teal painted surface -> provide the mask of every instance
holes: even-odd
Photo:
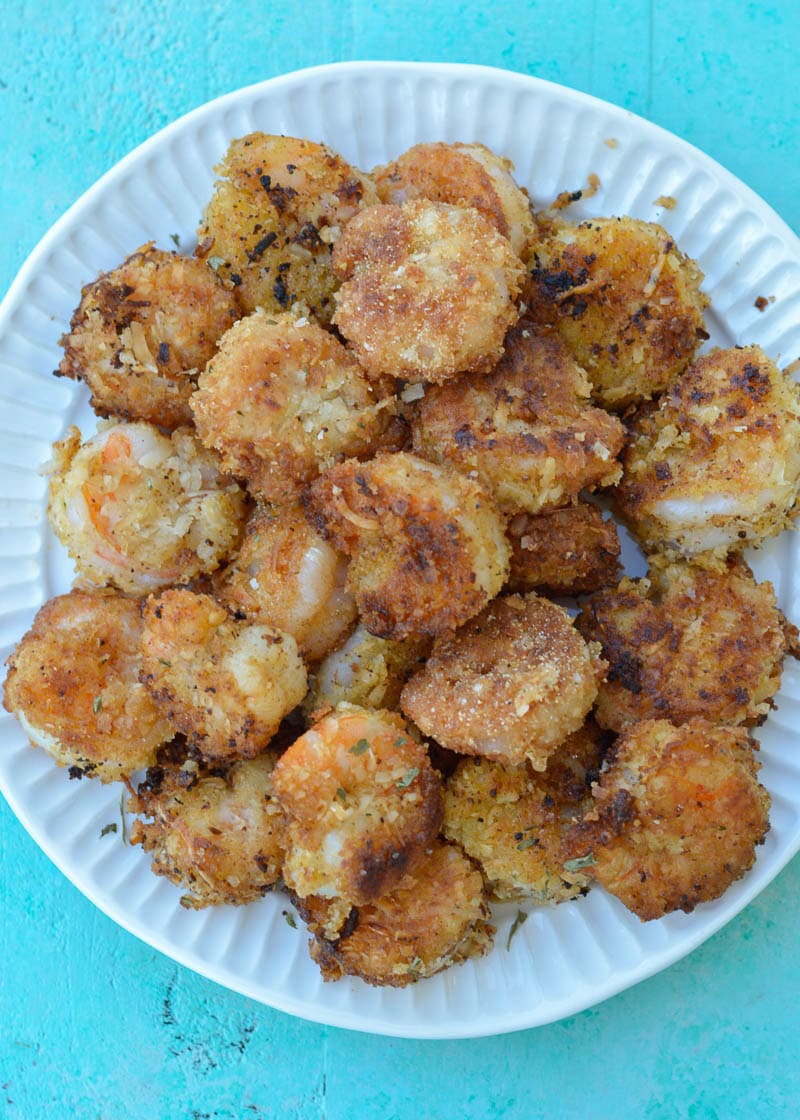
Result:
[[[234,995],[177,966],[114,926],[57,873],[0,802],[0,1116],[18,1120],[112,1120],[273,1117],[297,1120],[391,1118],[505,1120],[575,1117],[717,1120],[740,1117],[797,1117],[800,1097],[800,863],[796,859],[753,905],[690,958],[601,1006],[550,1027],[489,1040],[437,1043],[374,1038],[301,1022]],[[304,5],[146,0],[133,5],[63,1],[59,3],[4,3],[0,10],[0,290],[4,290],[36,241],[76,197],[121,156],[159,127],[213,96],[300,66],[354,58],[417,58],[496,64],[564,83],[631,108],[699,145],[746,181],[800,231],[796,63],[800,47],[800,18],[793,0],[770,4],[578,0],[570,4],[342,0]]]

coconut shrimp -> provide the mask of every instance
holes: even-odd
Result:
[[[174,734],[173,726],[152,700],[139,680],[140,667],[139,640],[142,626],[138,601],[113,592],[75,590],[47,601],[38,612],[31,627],[8,660],[4,706],[17,717],[32,744],[43,748],[62,766],[69,768],[71,775],[97,777],[104,782],[118,780],[154,762],[158,748]]]
[[[586,891],[592,881],[580,868],[571,872],[564,849],[564,836],[581,814],[591,806],[591,781],[596,780],[603,755],[597,727],[590,723],[567,738],[550,759],[546,773],[537,773],[526,764],[508,766],[488,758],[463,759],[445,784],[443,833],[480,864],[491,897],[500,902],[528,898],[539,904],[569,900]]]
[[[514,765],[528,759],[535,770],[544,770],[556,748],[571,733],[580,728],[593,703],[605,669],[597,643],[586,644],[564,609],[532,593],[524,597],[514,595],[498,598],[454,634],[436,641],[427,664],[406,683],[401,696],[401,709],[428,737],[461,754],[480,755]]]
[[[407,453],[381,454],[369,463],[347,461],[331,469],[313,484],[307,496],[308,509],[318,527],[351,557],[348,580],[366,630],[379,637],[396,639],[445,633],[474,615],[499,591],[508,574],[509,547],[505,539],[502,519],[484,488],[448,466],[435,466]]]
[[[372,174],[381,202],[399,204],[418,198],[477,209],[510,242],[516,254],[520,255],[535,232],[530,200],[526,191],[514,181],[512,163],[479,143],[439,143],[417,144],[389,164],[374,169]]]
[[[377,637],[369,633],[363,624],[359,624],[349,637],[322,660],[311,677],[309,691],[303,703],[303,710],[313,719],[315,714],[344,702],[371,709],[394,709],[397,705],[404,682],[414,669],[420,667],[430,646],[430,640],[413,638],[397,641]]]
[[[617,584],[621,570],[620,557],[621,548],[616,525],[611,519],[604,519],[600,509],[586,501],[537,515],[519,514],[512,518],[507,528],[507,537],[511,546],[510,573],[507,589],[517,592],[538,591],[556,595],[579,595]]]
[[[468,375],[445,385],[428,387],[418,403],[412,424],[414,450],[426,459],[449,463],[483,482],[503,511],[536,513],[575,502],[580,492],[616,483],[622,474],[617,457],[624,444],[624,428],[617,418],[589,404],[590,386],[583,370],[573,360],[557,336],[536,336],[525,319],[507,334],[504,356],[489,375]]]
[[[718,569],[687,563],[651,565],[648,579],[623,581],[617,589],[600,591],[585,602],[576,624],[586,639],[599,641],[609,665],[607,679],[600,685],[596,716],[602,725],[618,732],[627,724],[648,718],[667,718],[678,725],[695,716],[720,724],[759,724],[768,716],[772,697],[780,687],[783,659],[788,652],[797,650],[797,630],[782,616],[770,582],[757,584],[745,562],[733,559]]]
[[[207,759],[251,758],[265,748],[285,717],[303,698],[307,685],[306,670],[292,636],[274,628],[236,620],[210,596],[177,587],[150,598],[143,609],[144,627],[141,639],[142,680],[161,708]]]
[[[800,387],[756,346],[714,350],[698,359],[657,404],[642,411],[632,422],[628,447],[623,458],[624,473],[617,495],[617,510],[647,550],[689,556],[712,550],[723,553],[759,543],[785,529],[796,514],[800,487]]]
[[[245,495],[238,485],[220,474],[218,460],[185,429],[166,435],[147,423],[107,423],[82,445],[80,432],[74,426],[54,448],[54,461],[50,471],[48,514],[52,528],[75,562],[79,573],[94,584],[109,584],[127,592],[140,595],[169,584],[185,582],[215,569],[237,543],[245,509]]]
[[[331,271],[331,246],[347,222],[363,208],[379,202],[372,180],[328,147],[303,139],[255,132],[232,141],[221,163],[214,170],[220,175],[198,231],[199,252],[218,273],[235,285],[242,305],[249,312],[260,306],[277,313],[297,303],[307,306],[322,322],[329,323],[336,280]]]
[[[275,316],[260,310],[238,321],[221,340],[218,353],[201,375],[191,403],[200,440],[220,454],[223,468],[244,479],[250,490],[268,501],[283,502],[298,496],[304,485],[322,470],[345,457],[368,457],[380,447],[399,438],[393,426],[397,403],[367,381],[357,362],[334,336],[306,317]]]
[[[280,880],[284,854],[285,820],[272,791],[271,774],[278,756],[270,749],[255,758],[236,762],[229,769],[213,772],[198,770],[189,777],[186,769],[153,767],[128,804],[128,810],[151,819],[134,821],[129,840],[152,854],[151,869],[187,891],[180,900],[184,906],[195,909],[211,905],[241,905],[257,900]]]
[[[346,590],[347,558],[321,536],[306,519],[301,505],[297,503],[279,507],[258,507],[248,520],[240,549],[230,564],[214,578],[214,595],[233,612],[244,615],[250,621],[275,627],[293,635],[304,658],[314,662],[320,660],[345,637],[356,621],[357,609],[353,596]]]
[[[336,904],[314,895],[296,904],[314,937],[309,944],[312,958],[319,964],[324,979],[330,981],[353,975],[372,985],[403,987],[465,960],[485,954],[491,948],[494,932],[479,870],[453,845],[434,839],[428,847],[420,865],[379,898],[348,911],[345,921],[334,934],[329,931],[331,911]]]
[[[343,705],[308,730],[282,756],[273,773],[274,788],[289,822],[284,878],[289,889],[302,899],[315,894],[357,905],[369,903],[397,885],[404,875],[419,865],[442,820],[440,780],[430,765],[425,748],[412,735],[398,714]]]
[[[753,865],[756,846],[762,843],[769,827],[770,796],[757,779],[759,767],[746,729],[719,726],[694,718],[678,728],[665,720],[646,720],[629,727],[617,741],[613,755],[594,790],[595,806],[568,838],[572,864],[581,866],[643,921],[657,919],[674,910],[692,911],[698,903],[717,898]]]
[[[90,390],[92,407],[99,415],[146,421],[168,430],[193,423],[189,402],[199,373],[215,352],[217,340],[241,314],[235,295],[204,262],[157,249],[149,243],[127,258],[123,263],[83,288],[80,304],[72,316],[69,332],[60,339],[65,353],[56,373],[86,382]]]
[[[617,411],[664,391],[691,361],[701,340],[708,337],[702,316],[708,300],[700,290],[703,277],[696,263],[679,251],[672,237],[659,225],[625,217],[587,220],[577,225],[561,222],[542,222],[539,239],[533,241],[530,257],[530,276],[523,296],[536,323],[556,329],[591,380],[597,400],[605,406]]]
[[[506,331],[519,317],[515,301],[524,278],[524,268],[509,243],[478,211],[420,199],[403,204],[370,207],[351,221],[333,250],[333,267],[342,284],[335,296],[334,322],[351,346],[370,377],[388,375],[439,382],[462,372],[490,370],[501,355]]]

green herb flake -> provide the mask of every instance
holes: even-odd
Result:
[[[283,910],[282,914],[287,924],[293,929],[297,929],[297,923],[294,914],[287,910]]]
[[[346,802],[347,796],[346,791],[341,787],[337,788],[335,796],[342,802]]]
[[[405,790],[415,780],[419,773],[419,769],[415,767],[409,770],[402,778],[397,780],[396,784],[397,790]]]
[[[159,658],[159,663],[165,666],[166,667],[172,667],[172,662],[169,660],[161,658]]]
[[[589,855],[568,860],[564,862],[563,866],[565,871],[572,873],[595,865],[598,861],[592,853],[587,854]]]
[[[170,240],[175,244],[176,248],[180,247],[180,236],[176,233],[170,233]]]
[[[518,910],[509,932],[506,944],[506,950],[510,950],[511,941],[521,926],[524,924],[528,917],[528,913]]]
[[[361,738],[349,749],[349,753],[358,756],[368,750],[370,745],[367,739]]]
[[[125,812],[125,795],[123,792],[120,796],[120,800],[119,804],[121,823],[121,838],[124,845],[128,844],[127,824]]]
[[[115,821],[107,824],[101,829],[100,834],[101,838],[111,833],[117,833],[118,827]]]
[[[516,847],[518,851],[523,851],[531,848],[539,844],[539,838],[534,836],[535,837],[529,837],[522,840],[517,843]]]
[[[99,695],[94,698],[92,706],[93,712],[96,714],[102,709],[103,703],[102,697],[103,696]]]
[[[212,255],[206,258],[206,263],[216,272],[218,269],[226,264],[225,259],[219,256]]]
[[[408,741],[405,737],[400,737],[395,740],[393,745],[396,747],[400,747],[406,745]]]

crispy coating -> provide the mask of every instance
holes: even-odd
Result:
[[[539,326],[554,327],[590,378],[597,399],[605,406],[616,410],[660,393],[668,387],[692,359],[700,340],[707,337],[702,316],[708,301],[699,288],[703,277],[695,262],[680,252],[670,234],[656,224],[625,217],[587,220],[577,225],[561,222],[544,223],[541,239],[532,244],[529,279],[523,296]]]
[[[357,976],[372,985],[402,987],[473,957],[485,954],[491,947],[494,933],[479,871],[455,846],[435,839],[427,850],[422,863],[385,894],[365,905],[350,909],[338,935],[326,935],[330,913],[336,903],[315,896],[298,902],[298,907],[314,936],[310,943],[311,956],[320,966],[324,980],[336,980],[346,976]]]
[[[519,514],[511,519],[507,528],[507,537],[511,545],[510,573],[507,590],[523,593],[532,590],[558,595],[577,595],[616,585],[621,572],[620,555],[621,547],[615,523],[610,519],[604,519],[600,510],[587,501],[537,515]]]
[[[193,423],[189,403],[198,375],[215,352],[217,340],[241,314],[235,295],[204,262],[157,249],[149,242],[120,265],[82,288],[81,302],[71,318],[70,331],[60,340],[65,352],[56,374],[85,381],[90,390],[92,408],[100,415],[147,421],[167,430]]]
[[[397,204],[421,198],[478,210],[504,237],[508,238],[515,252],[520,255],[535,232],[530,200],[526,191],[514,181],[512,163],[479,143],[450,143],[437,142],[417,144],[386,165],[374,169],[372,174],[381,202]]]
[[[309,690],[303,703],[303,709],[312,721],[315,714],[344,702],[371,709],[396,709],[404,682],[414,669],[420,667],[430,647],[430,639],[411,638],[400,641],[381,638],[370,634],[362,622],[347,639],[320,662],[310,680]]]
[[[184,583],[215,569],[236,546],[245,512],[245,494],[237,484],[221,475],[217,458],[183,428],[167,436],[148,423],[105,423],[101,425],[97,434],[82,444],[80,431],[72,426],[62,441],[55,443],[49,493],[48,516],[53,530],[72,557],[80,574],[94,584],[112,586],[139,596],[167,584]]]
[[[144,628],[141,639],[142,679],[151,694],[177,728],[195,744],[206,758],[220,760],[253,757],[265,748],[287,714],[301,702],[307,688],[307,674],[292,636],[272,627],[235,620],[212,596],[176,587],[148,599],[143,610]]]
[[[643,410],[631,424],[630,440],[623,459],[624,472],[617,496],[617,509],[647,550],[690,556],[713,549],[721,553],[759,543],[783,530],[795,514],[800,482],[800,387],[756,346],[714,350],[698,359],[657,403]]]
[[[259,310],[237,322],[221,340],[218,352],[201,376],[191,402],[200,440],[220,454],[224,469],[244,479],[252,492],[271,502],[291,501],[316,474],[344,457],[369,457],[381,444],[396,442],[397,436],[392,423],[397,407],[393,398],[382,397],[367,380],[355,359],[332,334],[304,316],[272,315]]]
[[[309,514],[334,543],[352,557],[347,578],[365,627],[376,636],[393,639],[447,633],[474,615],[500,590],[508,574],[509,547],[504,536],[502,518],[484,488],[447,465],[435,466],[407,453],[382,454],[366,464],[348,460],[327,472],[311,487],[307,499]]]
[[[398,884],[403,875],[419,865],[442,820],[440,780],[430,765],[425,748],[411,735],[400,715],[344,705],[318,722],[285,751],[273,774],[274,789],[289,820],[287,853],[284,875],[287,886],[301,899],[313,894],[339,898],[354,905],[370,902]]]
[[[596,780],[603,755],[598,728],[591,723],[569,736],[550,759],[546,773],[535,772],[525,763],[512,767],[488,758],[463,759],[445,784],[443,834],[461,845],[468,855],[480,863],[491,898],[500,901],[531,899],[537,903],[556,903],[576,897],[587,889],[591,881],[584,872],[565,869],[564,838],[567,830],[591,803],[591,781]]]
[[[449,748],[463,754],[480,755],[510,764],[523,763],[527,758],[535,770],[544,770],[558,745],[581,726],[594,700],[605,669],[597,644],[584,642],[564,609],[532,593],[526,596],[512,595],[498,598],[453,635],[436,641],[429,661],[406,683],[401,696],[401,709],[424,733]]]
[[[33,745],[42,747],[62,766],[105,782],[119,779],[154,762],[158,747],[173,735],[173,727],[138,681],[140,668],[139,639],[142,627],[138,601],[112,592],[74,590],[45,602],[9,659],[3,705],[18,718]]]
[[[318,533],[308,521],[299,502],[280,507],[257,507],[247,522],[241,547],[233,560],[214,580],[215,596],[234,613],[242,614],[250,621],[278,628],[294,637],[304,658],[314,662],[323,657],[344,638],[355,622],[357,614],[356,603],[346,587],[347,559]]]
[[[598,592],[585,602],[576,624],[586,639],[599,642],[609,666],[606,680],[599,685],[596,716],[602,726],[618,731],[628,724],[645,719],[667,718],[677,725],[697,716],[719,724],[761,724],[772,706],[771,699],[780,686],[783,657],[796,646],[797,632],[783,617],[770,582],[756,583],[745,561],[732,559],[720,569],[683,562],[651,566],[648,579],[624,579],[618,588]]]
[[[180,899],[184,906],[195,909],[211,905],[241,905],[257,900],[280,880],[285,848],[285,820],[273,793],[271,775],[278,755],[269,749],[258,757],[237,762],[225,771],[208,772],[179,768],[151,770],[128,805],[128,810],[151,819],[135,821],[129,839],[152,855],[151,868],[188,892]]]
[[[331,296],[337,284],[331,270],[331,247],[344,225],[363,208],[379,201],[371,179],[326,146],[308,140],[256,132],[233,140],[220,164],[215,169],[219,177],[198,231],[199,250],[223,277],[233,282],[245,311],[261,307],[276,313],[298,303],[307,306],[321,322],[329,323],[333,308]]]
[[[594,790],[597,808],[576,826],[570,844],[574,859],[591,869],[591,875],[645,922],[676,910],[691,912],[699,902],[714,900],[753,865],[756,846],[762,843],[769,827],[770,796],[757,780],[758,764],[746,729],[716,726],[699,718],[677,727],[665,720],[645,720],[628,728],[618,740],[613,757]]]
[[[515,302],[525,271],[509,242],[478,211],[420,199],[403,204],[370,207],[351,221],[334,247],[333,268],[343,282],[336,294],[335,324],[352,346],[370,377],[386,375],[440,382],[462,372],[490,370],[502,354],[505,332],[519,317]]]
[[[501,509],[509,513],[525,511],[533,514],[576,501],[580,492],[616,483],[622,472],[617,457],[624,444],[624,428],[617,418],[589,404],[590,386],[583,370],[574,362],[558,336],[536,336],[525,319],[507,334],[504,355],[492,373],[467,375],[445,385],[429,387],[419,402],[412,423],[414,451],[433,462],[448,462],[484,483]]]

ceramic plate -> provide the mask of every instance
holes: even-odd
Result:
[[[365,170],[422,140],[478,140],[511,158],[537,206],[599,178],[598,192],[572,206],[571,216],[623,214],[660,221],[701,265],[713,303],[708,315],[712,344],[757,343],[784,364],[800,356],[800,243],[784,223],[751,191],[707,157],[673,136],[619,108],[533,78],[475,66],[353,62],[289,74],[206,104],[153,137],[112,169],[53,227],[28,260],[0,308],[0,644],[5,658],[44,600],[69,588],[73,570],[46,525],[44,480],[37,471],[68,424],[77,422],[87,434],[94,424],[83,388],[50,375],[59,360],[57,341],[79,299],[81,286],[148,240],[191,252],[198,217],[213,188],[213,168],[230,139],[256,129],[323,140]],[[10,805],[40,846],[81,891],[119,924],[176,960],[237,991],[295,1015],[336,1025],[400,1036],[450,1038],[493,1034],[546,1023],[593,1005],[686,955],[744,907],[800,848],[800,754],[793,739],[800,724],[800,672],[789,662],[777,710],[761,730],[763,780],[773,796],[772,828],[751,872],[720,900],[645,925],[599,888],[580,901],[534,911],[508,944],[516,907],[498,907],[496,948],[487,956],[402,990],[376,989],[354,980],[324,984],[306,951],[306,932],[286,922],[287,900],[278,892],[251,906],[190,912],[179,905],[179,889],[151,874],[147,856],[101,829],[120,816],[120,786],[71,781],[42,751],[30,749],[17,723],[4,713],[0,725],[0,782]],[[758,577],[773,579],[784,612],[800,623],[798,536],[786,534],[753,558]],[[763,313],[753,305],[760,295],[769,300]]]

